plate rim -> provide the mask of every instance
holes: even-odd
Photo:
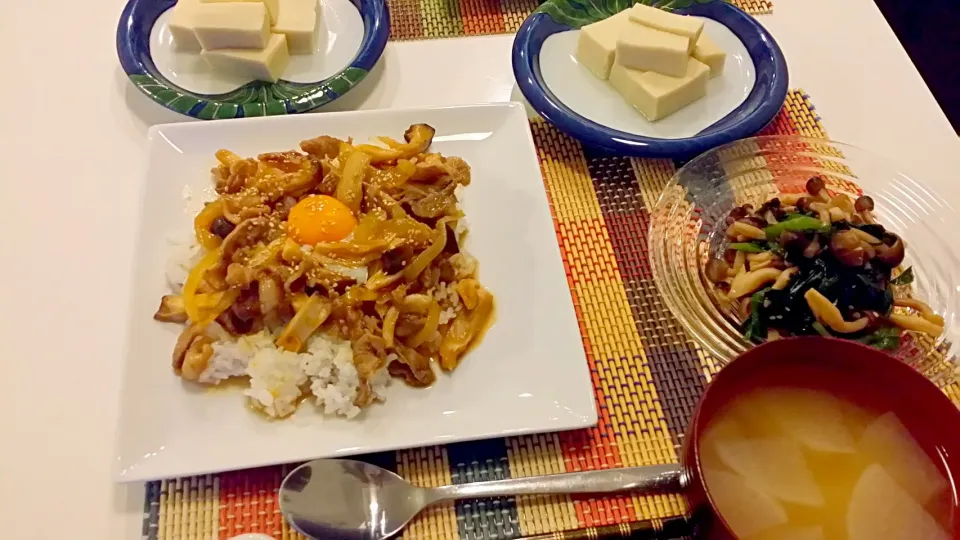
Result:
[[[532,426],[487,429],[442,440],[436,436],[414,442],[400,441],[349,448],[342,448],[323,454],[327,457],[338,457],[419,447],[427,445],[458,443],[530,434],[547,433],[593,427],[600,421],[595,401],[595,391],[590,373],[589,359],[584,348],[582,365],[571,365],[569,370],[576,370],[572,376],[578,389],[576,401],[577,409],[576,415],[565,415],[548,421],[542,420]],[[239,470],[255,467],[278,465],[302,459],[283,456],[236,466],[232,464],[222,467],[184,467],[185,472],[151,471],[130,462],[129,452],[124,452],[125,439],[138,436],[128,425],[138,421],[124,414],[124,403],[135,395],[136,388],[130,384],[130,370],[135,368],[136,331],[132,325],[125,330],[120,394],[121,414],[117,416],[114,446],[114,465],[111,469],[112,481],[120,483],[138,482]],[[519,129],[516,140],[524,147],[532,174],[536,169],[539,180],[540,171],[539,159],[524,105],[517,102],[505,102],[447,106],[331,112],[322,117],[331,120],[341,116],[342,120],[363,116],[418,114],[425,112],[457,111],[467,109],[478,111],[502,110],[506,128]],[[196,132],[212,127],[210,123],[172,122],[152,126],[148,131],[148,140],[151,147],[166,138],[163,131]],[[150,205],[146,185],[149,181],[151,165],[148,160],[142,170],[140,201],[135,225],[137,229],[135,239],[139,246],[146,216],[146,207]],[[231,126],[289,121],[300,122],[312,121],[305,117],[277,117],[253,117],[229,121]],[[130,265],[133,275],[130,285],[131,294],[127,308],[128,313],[135,314],[137,309],[139,263],[136,256]],[[565,272],[560,245],[554,241],[551,249],[556,252],[558,267],[554,271]],[[573,294],[568,288],[570,311],[575,312]],[[317,458],[320,453],[312,457],[304,456],[303,460]],[[549,213],[549,199],[544,195]],[[577,328],[578,341],[583,338]],[[149,245],[137,249],[149,249]]]
[[[676,139],[664,139],[639,135],[607,127],[581,116],[560,101],[548,88],[542,76],[539,60],[542,46],[546,38],[553,34],[579,28],[576,24],[591,22],[613,14],[604,12],[594,4],[582,5],[574,0],[548,0],[524,21],[513,42],[512,59],[514,73],[519,89],[535,111],[560,130],[589,145],[617,153],[646,157],[691,157],[708,149],[755,134],[772,121],[781,109],[787,96],[789,75],[785,57],[770,33],[754,18],[739,8],[722,0],[672,0],[666,7],[675,12],[709,18],[725,26],[747,45],[745,37],[752,36],[758,40],[764,56],[760,57],[747,46],[757,72],[757,79],[746,100],[724,117],[694,136]],[[618,12],[636,3],[652,5],[663,3],[653,0],[609,0],[608,4]],[[747,110],[753,100],[760,100],[751,112]],[[745,111],[747,116],[737,120]],[[556,21],[554,16],[566,21]]]
[[[364,26],[364,34],[358,51],[349,64],[336,74],[321,81],[302,83],[281,80],[276,83],[252,81],[232,91],[220,94],[202,94],[189,91],[173,83],[162,75],[153,63],[149,40],[151,31],[159,16],[176,4],[176,0],[128,0],[121,13],[117,28],[116,47],[122,69],[135,87],[155,102],[175,112],[199,119],[221,119],[294,114],[306,112],[331,102],[349,91],[365,78],[383,54],[389,35],[389,12],[385,0],[350,0],[360,13]]]

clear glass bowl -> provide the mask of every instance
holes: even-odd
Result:
[[[823,176],[831,193],[866,194],[874,198],[876,221],[900,236],[906,244],[906,256],[902,268],[912,267],[915,277],[911,294],[927,303],[946,320],[944,336],[934,339],[922,334],[907,333],[895,355],[943,387],[956,379],[955,328],[960,311],[960,265],[950,246],[949,235],[960,234],[957,212],[942,197],[922,186],[883,159],[858,148],[836,142],[792,136],[766,136],[733,142],[702,154],[682,167],[666,185],[652,217],[649,236],[653,275],[664,302],[693,340],[723,365],[753,345],[741,335],[741,322],[734,306],[722,300],[702,271],[708,258],[722,255],[727,214],[734,208],[748,202],[756,207],[778,194],[804,192],[806,180],[815,175]]]

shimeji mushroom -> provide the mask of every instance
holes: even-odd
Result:
[[[803,256],[807,258],[813,258],[817,256],[822,250],[822,246],[818,237],[815,237],[807,246],[803,251]]]
[[[863,266],[868,259],[867,253],[863,247],[863,243],[858,235],[850,230],[843,230],[835,233],[830,240],[830,249],[833,255],[844,265],[856,267]]]
[[[729,298],[736,299],[756,291],[763,286],[776,280],[781,273],[781,270],[774,268],[763,268],[754,271],[738,274],[731,283],[730,290],[728,294]]]
[[[750,253],[746,255],[748,264],[751,271],[774,266],[782,266],[782,262],[775,258],[773,252],[769,251],[765,251],[760,253]]]
[[[860,196],[855,203],[855,210],[864,222],[870,224],[876,224],[872,214],[874,207],[874,202],[872,198],[868,196]]]
[[[829,203],[831,208],[838,208],[848,215],[851,214],[855,211],[855,203],[849,196],[844,193],[840,193],[832,198]]]
[[[894,305],[900,307],[907,307],[919,311],[921,316],[928,321],[941,327],[945,325],[943,317],[937,314],[925,303],[912,298],[902,298],[894,300]]]
[[[742,273],[745,267],[746,257],[746,253],[742,251],[737,250],[735,256],[734,255],[733,268],[728,271],[728,275],[732,277],[738,275]]]
[[[844,221],[848,219],[848,215],[841,208],[833,206],[829,208],[828,212],[831,223],[832,222]]]
[[[825,203],[831,201],[825,187],[825,183],[822,177],[818,176],[808,179],[805,186],[808,193],[816,197]]]
[[[854,232],[860,239],[868,244],[873,245],[878,245],[882,243],[881,240],[866,232],[860,229],[854,228],[849,229]]]
[[[939,326],[928,320],[920,316],[899,314],[894,313],[889,316],[889,320],[897,326],[906,330],[918,331],[934,337],[940,336],[943,332],[943,326]]]
[[[780,290],[784,289],[788,285],[790,280],[792,276],[799,272],[799,268],[795,267],[784,269],[781,273],[776,279],[774,283],[771,288],[775,290]]]
[[[806,204],[805,206],[811,211],[817,212],[819,219],[826,224],[832,223],[832,218],[830,214],[830,208],[827,202],[818,202],[814,201]]]
[[[747,238],[758,240],[764,240],[766,237],[764,231],[760,228],[744,221],[735,221],[730,225],[726,231],[726,236],[730,238],[735,238],[739,236],[743,236]]]
[[[705,269],[705,274],[708,280],[714,283],[719,283],[728,277],[728,273],[730,269],[728,264],[724,260],[713,258],[707,262]]]
[[[901,239],[896,235],[892,233],[886,233],[880,244],[875,247],[876,253],[876,258],[892,268],[901,264],[905,256],[905,248]]]
[[[863,317],[851,322],[845,321],[839,309],[827,298],[818,291],[811,288],[804,295],[807,304],[817,319],[838,333],[847,334],[861,331],[865,329],[869,323],[869,317]]]

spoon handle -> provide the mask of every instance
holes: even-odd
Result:
[[[676,490],[682,487],[682,469],[680,465],[653,465],[647,466],[560,474],[481,482],[444,486],[430,490],[434,501],[458,499],[540,494],[609,493],[627,491],[638,491],[642,492],[672,490]]]

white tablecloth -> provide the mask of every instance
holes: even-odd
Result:
[[[4,539],[61,538],[98,540],[139,537],[144,489],[111,484],[111,471],[139,189],[144,164],[145,132],[151,124],[185,120],[148,100],[128,83],[115,55],[115,30],[123,0],[77,1],[10,1],[5,3],[0,23],[3,76],[0,86],[0,230],[4,232],[0,295],[3,341],[0,386],[0,530]],[[808,91],[832,137],[886,155],[960,207],[960,187],[956,183],[960,142],[872,0],[775,0],[775,14],[759,17],[779,41],[789,63],[791,87]],[[508,100],[516,93],[510,63],[511,35],[389,44],[381,64],[362,85],[330,107],[336,109],[445,105]]]

